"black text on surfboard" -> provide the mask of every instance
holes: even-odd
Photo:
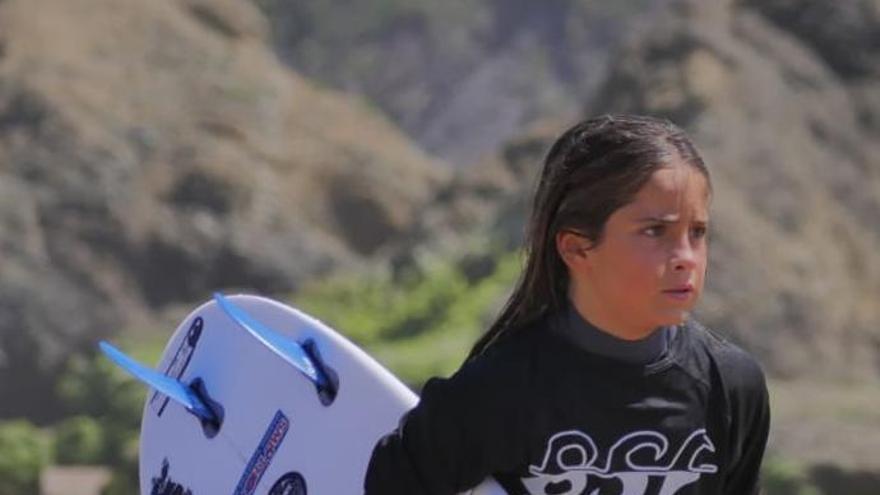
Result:
[[[150,495],[192,495],[192,491],[188,488],[186,488],[170,479],[169,474],[170,465],[167,459],[164,459],[162,465],[160,476],[152,478],[152,489]]]
[[[180,379],[188,366],[202,332],[204,323],[202,317],[196,317],[191,324],[186,336],[183,340],[175,353],[174,357],[165,372],[166,375],[177,379]],[[168,403],[169,398],[155,391],[150,401],[151,406],[156,410],[157,415],[161,417]]]

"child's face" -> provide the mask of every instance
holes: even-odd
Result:
[[[705,176],[693,167],[679,162],[674,162],[655,171],[631,203],[614,212],[606,224],[601,242],[592,249],[585,251],[583,264],[569,265],[574,285],[580,285],[581,301],[576,303],[586,317],[601,328],[617,329],[625,336],[639,338],[659,326],[682,323],[702,293],[707,263],[707,239],[709,192]],[[683,286],[691,286],[690,292],[668,292]]]

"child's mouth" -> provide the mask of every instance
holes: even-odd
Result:
[[[694,291],[692,284],[683,284],[674,288],[663,291],[664,293],[677,300],[685,300],[689,299]]]

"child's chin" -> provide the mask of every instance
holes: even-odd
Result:
[[[658,326],[671,326],[683,324],[687,319],[689,315],[689,311],[678,311],[672,312],[663,315],[658,323]]]

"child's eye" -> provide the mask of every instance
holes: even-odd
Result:
[[[693,230],[695,236],[699,238],[703,238],[707,235],[708,231],[707,227],[695,227]]]
[[[652,226],[647,228],[642,231],[650,237],[658,237],[662,235],[665,230],[665,225],[658,225]]]

